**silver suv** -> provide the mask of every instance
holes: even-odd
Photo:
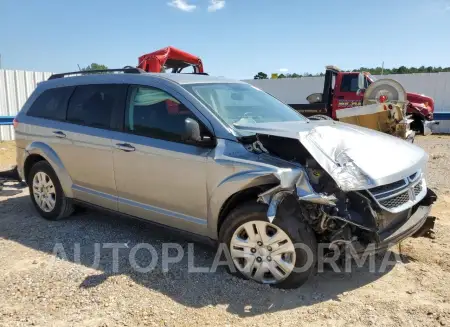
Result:
[[[55,75],[38,86],[14,121],[16,134],[18,171],[29,186],[31,199],[40,215],[53,221],[71,216],[75,205],[88,204],[186,231],[226,244],[234,265],[235,273],[243,277],[285,288],[296,287],[304,283],[314,269],[318,255],[318,243],[327,243],[326,252],[350,245],[360,253],[374,244],[373,251],[379,251],[419,231],[427,219],[435,194],[427,188],[423,172],[428,157],[423,150],[402,140],[367,129],[331,121],[311,121],[263,91],[243,82],[201,75],[179,74],[149,74],[133,69],[75,76],[71,73]]]

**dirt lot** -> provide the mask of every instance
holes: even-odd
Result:
[[[450,158],[450,136],[433,136],[418,139],[417,143],[428,151],[430,158],[427,174],[430,186],[438,193],[439,199],[432,213],[438,217],[436,239],[423,238],[406,240],[402,246],[403,259],[385,272],[370,273],[367,266],[355,269],[350,273],[325,272],[316,275],[305,285],[297,290],[283,291],[231,277],[222,269],[215,273],[199,273],[187,274],[187,260],[173,265],[168,273],[163,273],[160,264],[151,273],[138,273],[130,265],[127,252],[135,244],[142,242],[152,244],[160,253],[163,242],[178,242],[185,248],[190,241],[182,239],[177,235],[145,223],[89,211],[77,214],[73,219],[57,222],[48,222],[38,217],[30,204],[27,190],[11,182],[0,193],[0,326],[7,326],[183,326],[202,325],[225,326],[239,325],[300,326],[450,326],[450,217],[450,182],[447,169]],[[115,274],[111,259],[112,251],[106,249],[101,251],[98,268],[93,268],[95,243],[121,242],[128,247],[120,250],[119,272]],[[212,262],[216,251],[204,246],[195,245],[195,266],[203,266]],[[13,161],[12,146],[0,142],[0,166],[7,166]],[[63,245],[68,260],[55,259],[53,252],[56,243]],[[137,256],[138,264],[146,266],[147,255]],[[79,260],[73,253],[79,243]]]
[[[4,142],[0,141],[0,171],[3,169],[9,168],[10,166],[15,164],[16,158],[15,146],[14,142]]]

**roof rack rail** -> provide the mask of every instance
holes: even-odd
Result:
[[[118,69],[94,70],[86,71],[80,71],[63,73],[55,74],[51,75],[48,80],[56,79],[61,78],[72,76],[81,75],[85,75],[103,73],[119,73],[117,72],[128,74],[139,74],[146,73],[145,71],[139,68],[127,67],[128,68]]]

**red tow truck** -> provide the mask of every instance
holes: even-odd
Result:
[[[322,93],[314,93],[307,97],[309,104],[288,104],[292,107],[306,116],[319,115],[326,115],[336,120],[336,111],[342,109],[354,107],[362,105],[364,95],[361,91],[358,83],[359,75],[363,73],[365,89],[377,79],[369,73],[365,72],[360,73],[356,72],[345,72],[334,66],[327,66],[325,76],[323,91]],[[408,99],[407,113],[414,120],[411,124],[411,128],[416,131],[426,135],[431,134],[431,126],[438,123],[433,121],[434,101],[431,97],[419,94],[407,92],[407,101]],[[380,103],[392,100],[383,95],[379,99]]]

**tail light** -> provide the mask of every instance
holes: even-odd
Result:
[[[19,122],[16,117],[15,119],[14,117],[13,122],[13,127],[16,129],[18,126]]]

